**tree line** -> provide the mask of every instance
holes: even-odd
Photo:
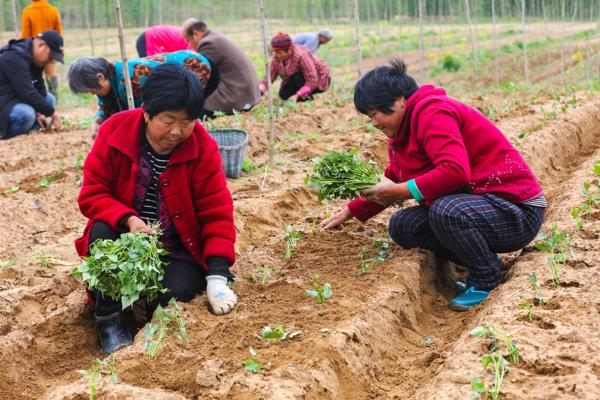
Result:
[[[144,27],[156,24],[166,23],[179,25],[185,18],[194,17],[213,22],[224,23],[246,19],[259,19],[258,0],[121,0],[125,27]],[[346,23],[352,20],[354,15],[354,0],[263,0],[267,18],[288,19],[313,23],[325,22],[334,23]],[[600,19],[600,0],[525,0],[525,14],[528,19],[587,21]],[[84,15],[88,14],[92,28],[97,27],[115,26],[115,20],[113,0],[50,0],[51,3],[59,8],[65,28],[86,28]],[[419,13],[419,0],[358,0],[358,7],[361,22],[417,20]],[[493,1],[497,18],[503,20],[518,20],[522,14],[522,0],[469,0],[470,14],[474,22],[488,22],[491,18]],[[465,2],[454,0],[422,0],[425,19],[439,23],[446,22],[465,22]],[[0,5],[0,31],[14,30],[14,16],[16,15],[19,26],[21,10],[29,4],[32,0],[1,0]]]

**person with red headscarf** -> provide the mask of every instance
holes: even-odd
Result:
[[[312,100],[314,94],[324,92],[328,89],[330,82],[330,73],[329,68],[325,62],[316,56],[303,46],[293,44],[290,36],[286,33],[279,33],[271,39],[271,50],[274,54],[270,64],[271,81],[274,82],[279,75],[283,79],[279,93],[280,98],[284,100],[292,99],[298,101],[303,101]],[[259,87],[261,94],[267,91],[267,79],[266,77],[260,83]]]

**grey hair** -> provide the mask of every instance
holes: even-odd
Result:
[[[111,65],[105,58],[99,57],[85,57],[75,61],[69,66],[68,73],[69,86],[74,93],[83,93],[88,92],[92,89],[96,89],[100,88],[99,82],[97,74],[99,73],[108,78],[111,69]]]
[[[333,37],[333,33],[331,29],[327,28],[326,28],[324,29],[323,29],[318,32],[319,36],[321,36],[329,40],[331,40]]]

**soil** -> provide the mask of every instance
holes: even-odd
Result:
[[[223,317],[209,313],[205,294],[182,306],[190,341],[185,346],[170,337],[155,360],[145,356],[143,331],[138,332],[133,346],[119,350],[113,355],[120,382],[114,385],[106,375],[98,384],[97,399],[469,399],[472,377],[491,379],[481,368],[481,358],[487,351],[484,341],[468,334],[473,327],[487,323],[504,330],[518,346],[522,362],[511,367],[502,387],[502,399],[600,399],[600,356],[595,348],[600,326],[600,303],[598,299],[600,212],[597,208],[579,232],[569,211],[583,202],[581,193],[583,181],[598,182],[592,167],[600,157],[600,96],[577,94],[579,100],[548,120],[540,110],[550,110],[554,101],[550,96],[497,113],[497,125],[525,156],[544,188],[550,204],[543,230],[547,233],[553,225],[568,232],[577,257],[561,268],[561,285],[551,285],[545,255],[531,247],[503,257],[509,267],[507,282],[493,292],[489,300],[469,312],[459,313],[447,309],[447,301],[456,295],[448,278],[461,273],[456,266],[439,263],[429,252],[402,249],[391,243],[386,260],[361,273],[359,250],[376,239],[390,241],[385,231],[392,208],[363,225],[353,220],[337,231],[318,230],[318,221],[343,206],[342,201],[320,206],[314,193],[304,187],[303,178],[312,168],[312,158],[331,150],[359,149],[362,157],[387,164],[386,140],[351,105],[328,92],[313,103],[282,107],[275,124],[277,135],[275,165],[266,175],[261,167],[228,182],[235,201],[235,215],[238,234],[235,290],[241,300],[233,312]],[[78,154],[86,155],[93,142],[87,131],[66,131],[59,133],[35,133],[0,143],[0,235],[0,326],[0,399],[88,399],[88,380],[77,371],[90,368],[96,357],[102,358],[94,332],[94,322],[81,285],[69,272],[79,262],[72,243],[86,224],[77,207],[79,168],[75,165]],[[258,112],[215,120],[214,125],[246,129],[250,136],[248,155],[258,167],[267,161],[267,125]],[[532,321],[516,306],[524,300],[534,303],[527,276],[534,271],[542,285],[544,304],[534,305]],[[297,337],[277,343],[259,339],[262,326],[280,322],[289,330],[301,331]],[[316,273],[333,286],[333,297],[321,305],[306,294]],[[289,224],[304,233],[293,257],[284,258],[286,242],[284,228]],[[243,369],[251,345],[266,368],[256,375]],[[51,185],[40,188],[39,181],[63,169]],[[65,113],[73,119],[89,114],[89,109],[75,109]],[[485,107],[489,100],[472,95],[470,104]],[[51,257],[48,268],[39,262],[43,255]],[[261,284],[261,266],[268,271],[265,284]],[[528,94],[514,94],[514,98],[526,98]]]

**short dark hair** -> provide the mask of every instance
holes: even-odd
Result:
[[[398,58],[390,61],[390,65],[381,66],[374,69],[365,74],[356,84],[354,94],[354,103],[357,110],[366,115],[369,111],[376,110],[389,114],[393,112],[393,106],[397,99],[401,97],[407,99],[419,88],[414,78],[406,73],[406,66],[403,60]]]
[[[101,57],[85,57],[74,61],[69,67],[67,76],[69,81],[69,86],[74,93],[81,93],[88,92],[92,89],[98,89],[100,86],[97,74],[101,73],[108,79],[111,68],[111,64],[105,59]]]
[[[184,34],[186,36],[190,36],[196,31],[204,32],[206,30],[207,26],[204,22],[200,20],[196,20],[196,21],[187,26],[185,31]]]
[[[182,66],[174,63],[165,63],[154,68],[147,78],[142,89],[142,97],[143,107],[145,111],[151,118],[163,111],[179,111],[184,110],[190,119],[199,119],[204,105],[205,97],[203,86],[199,78],[194,74]]]

